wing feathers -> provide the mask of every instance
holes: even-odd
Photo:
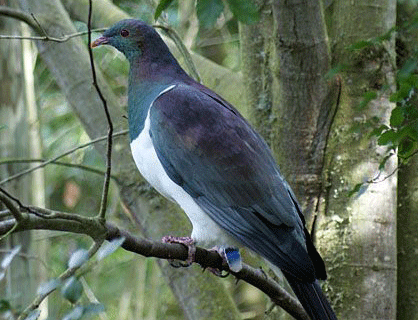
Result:
[[[185,85],[178,85],[160,96],[154,102],[150,110],[151,134],[158,157],[170,178],[184,189],[214,221],[243,243],[298,279],[313,281],[315,277],[315,268],[308,255],[303,223],[299,216],[297,204],[292,198],[290,189],[281,176],[277,166],[265,142],[237,112],[220,98],[216,99],[198,89]]]

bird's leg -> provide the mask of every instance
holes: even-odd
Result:
[[[171,266],[178,268],[179,267],[189,267],[195,260],[196,247],[195,244],[194,240],[190,237],[181,237],[169,236],[165,236],[162,238],[162,242],[167,243],[176,243],[181,244],[187,247],[188,251],[188,257],[185,261],[184,263],[180,262],[177,264],[174,263],[174,260],[169,260]]]
[[[242,260],[238,249],[234,247],[220,247],[216,246],[212,248],[211,247],[210,251],[214,251],[218,253],[229,267],[230,271],[237,273],[238,272],[242,269]],[[225,274],[223,274],[220,270],[212,268],[209,268],[209,271],[218,276],[222,277],[226,277],[229,273]]]

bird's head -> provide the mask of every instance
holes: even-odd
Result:
[[[120,51],[131,61],[133,59],[145,56],[151,57],[155,54],[161,53],[161,50],[168,50],[157,32],[150,26],[139,20],[131,19],[127,19],[118,22],[103,33],[103,35],[90,44],[92,48],[102,45],[111,45]]]

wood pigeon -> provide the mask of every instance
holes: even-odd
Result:
[[[235,252],[231,248],[245,246],[264,257],[271,263],[281,269],[298,298],[312,319],[337,319],[316,279],[326,279],[325,267],[309,236],[300,207],[290,187],[281,175],[278,167],[267,144],[235,108],[221,97],[186,74],[159,35],[152,27],[139,20],[130,19],[118,22],[92,43],[92,47],[106,44],[114,47],[123,53],[130,62],[128,102],[129,132],[133,157],[139,170],[146,180],[165,197],[179,204],[193,224],[192,239],[200,245],[228,249],[223,252]]]

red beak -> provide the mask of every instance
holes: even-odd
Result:
[[[101,36],[103,37],[100,37],[91,43],[90,46],[92,48],[94,48],[101,45],[106,44],[107,44],[109,39],[107,37]]]

